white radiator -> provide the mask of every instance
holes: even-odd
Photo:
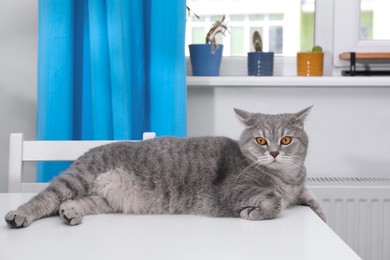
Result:
[[[307,184],[310,190],[320,203],[327,217],[327,223],[363,260],[390,260],[390,177],[307,177]]]

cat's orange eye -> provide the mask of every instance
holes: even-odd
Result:
[[[267,143],[266,139],[262,137],[256,137],[256,142],[260,145],[266,145]]]
[[[286,136],[281,139],[281,144],[286,145],[290,144],[292,142],[293,138],[290,136]]]

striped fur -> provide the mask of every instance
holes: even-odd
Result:
[[[239,141],[223,137],[209,137],[179,138],[167,137],[137,142],[117,142],[92,149],[78,159],[64,172],[60,175],[43,191],[17,209],[7,214],[4,218],[10,227],[24,227],[41,218],[58,214],[66,224],[73,225],[80,224],[84,215],[111,213],[142,214],[198,214],[216,217],[239,217],[251,220],[274,219],[284,208],[297,204],[308,205],[325,221],[325,217],[317,203],[304,187],[306,174],[304,164],[308,142],[307,136],[303,129],[303,122],[310,108],[294,114],[267,115],[236,110],[238,117],[246,126]],[[291,136],[294,140],[288,145],[281,145],[281,138],[285,136]],[[255,139],[260,136],[267,140],[267,145],[259,145]],[[279,152],[276,158],[269,152]]]

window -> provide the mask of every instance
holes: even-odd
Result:
[[[387,10],[390,5],[390,1],[368,0],[346,0],[340,1],[334,0],[334,24],[338,26],[334,26],[333,52],[334,66],[348,66],[348,62],[339,60],[338,55],[343,52],[390,52],[390,31],[387,25],[389,20]],[[320,0],[325,3],[326,0]]]
[[[230,33],[218,40],[224,44],[224,55],[229,57],[224,57],[220,75],[242,76],[246,74],[246,52],[251,50],[250,38],[254,30],[258,30],[262,34],[264,45],[264,50],[273,50],[276,54],[274,66],[274,76],[296,75],[295,59],[297,51],[307,51],[314,45],[320,45],[325,51],[324,75],[340,75],[340,71],[349,66],[349,62],[338,59],[341,52],[390,52],[390,31],[386,21],[378,22],[379,17],[389,19],[388,12],[390,1],[386,0],[187,0],[187,5],[195,12],[201,16],[201,20],[191,17],[187,22],[186,44],[204,42],[205,34],[215,19],[219,19],[222,14],[226,15],[230,28]],[[374,65],[388,68],[389,63]]]
[[[314,0],[188,0],[187,5],[201,18],[199,19],[192,15],[187,21],[187,26],[186,45],[193,43],[204,43],[206,34],[213,22],[225,15],[228,23],[229,31],[225,37],[219,36],[216,42],[224,44],[224,56],[246,56],[248,51],[253,51],[253,47],[251,42],[251,38],[254,31],[259,31],[263,39],[263,51],[272,51],[279,55],[288,56],[295,56],[297,51],[311,49],[314,41]]]
[[[388,26],[384,26],[390,24],[390,19],[388,13],[390,9],[390,1],[386,0],[361,0],[360,7],[360,39],[369,40],[390,40],[390,30]]]

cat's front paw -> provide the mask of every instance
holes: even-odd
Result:
[[[258,207],[248,207],[241,210],[240,215],[241,218],[249,220],[260,220],[264,219],[263,214],[261,211],[262,210]]]
[[[12,211],[7,214],[6,213],[5,220],[6,222],[9,227],[14,228],[18,228],[25,227],[29,226],[32,222],[31,217],[24,213],[20,211],[16,210],[17,211]]]
[[[82,216],[79,211],[77,207],[71,202],[63,202],[65,203],[61,204],[59,212],[60,216],[67,225],[72,225],[70,226],[78,225],[80,224],[82,220]]]
[[[280,198],[276,196],[271,198],[270,199],[261,201],[256,207],[251,206],[243,208],[240,213],[241,218],[247,219],[250,220],[259,220],[272,219],[276,217],[281,211],[282,207],[281,202],[281,198]]]
[[[243,208],[240,212],[240,217],[244,219],[253,220],[259,220],[272,219],[274,218],[281,212],[282,208],[282,202],[280,197],[274,195],[272,196],[268,196],[267,200],[262,196],[256,199],[261,201],[254,204],[257,206],[250,206]],[[252,201],[251,205],[254,202]]]

